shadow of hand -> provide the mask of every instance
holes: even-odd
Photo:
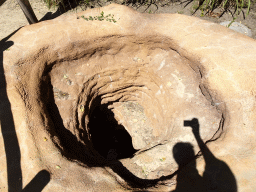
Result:
[[[192,128],[192,132],[195,134],[199,134],[199,124],[198,119],[194,118],[190,121],[184,121],[184,126],[188,126]]]

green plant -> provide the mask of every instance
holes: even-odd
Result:
[[[91,21],[96,20],[101,21],[105,20],[107,21],[116,23],[117,22],[114,18],[114,15],[109,14],[105,16],[104,17],[104,13],[103,10],[100,14],[100,16],[96,16],[94,17],[90,16],[87,18],[83,16],[81,16],[82,18],[88,21]]]
[[[246,0],[248,1],[246,2],[243,0],[236,0],[236,17],[233,17],[233,19],[227,26],[228,29],[232,24],[233,23],[234,23],[237,18],[237,17],[240,13],[242,10],[242,8],[246,8],[247,5],[247,11],[246,15],[248,15],[250,10],[251,2],[250,0]],[[222,5],[225,6],[228,0],[225,0],[224,4]]]
[[[251,0],[235,0],[235,4],[237,12],[240,13],[242,9],[243,8],[247,8],[247,11],[246,15],[248,15],[250,10],[251,4]],[[229,0],[225,0],[224,4],[223,2],[223,7],[225,7],[229,2]]]
[[[49,9],[53,8],[54,9],[60,5],[60,4],[64,4],[63,0],[43,0],[48,8]]]
[[[85,0],[85,2],[88,6],[90,4],[90,2],[89,4],[90,0]]]
[[[202,9],[201,12],[200,17],[204,17],[204,11]]]
[[[218,7],[222,7],[226,10],[229,8],[234,8],[235,10],[235,15],[239,15],[242,10],[242,8],[247,8],[247,12],[246,15],[248,15],[250,10],[251,4],[251,0],[194,0],[194,3],[192,7],[193,10],[201,10],[201,15],[199,16],[203,16],[203,15],[202,11],[206,11],[211,12],[216,8]]]
[[[237,17],[234,17],[232,21],[227,25],[227,29],[228,28],[233,24],[231,23],[234,23]]]

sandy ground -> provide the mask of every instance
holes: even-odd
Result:
[[[28,24],[27,20],[25,16],[19,6],[16,0],[7,0],[0,8],[0,39],[4,38],[19,28]],[[140,12],[155,13],[157,14],[162,13],[176,13],[188,15],[192,15],[193,11],[194,2],[192,2],[185,7],[187,1],[181,0],[182,3],[178,2],[174,3],[168,3],[164,0],[165,1],[159,1],[155,4],[149,6],[142,6],[129,4],[128,6],[132,7],[136,10]],[[49,10],[45,4],[42,0],[29,0],[38,20],[52,19],[58,15],[56,7]],[[249,15],[245,17],[243,13],[240,14],[236,20],[246,26],[252,30],[252,38],[256,39],[256,3],[251,6],[251,10]],[[218,16],[223,11],[220,9],[214,11],[211,15],[208,15],[201,17],[201,11],[199,10],[192,16],[194,16],[217,23],[225,21],[232,21],[232,16],[230,12],[225,13],[220,19]],[[106,0],[101,0],[100,3],[95,3],[89,7],[80,6],[80,7],[71,10],[63,14],[69,14],[77,12],[95,7],[103,6],[111,3]],[[243,10],[246,12],[246,9]]]

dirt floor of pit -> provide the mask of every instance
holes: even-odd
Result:
[[[127,6],[131,7],[140,12],[153,13],[159,14],[160,13],[176,13],[188,15],[192,15],[199,18],[217,23],[220,23],[224,21],[229,21],[233,20],[231,12],[234,10],[225,13],[219,18],[223,10],[219,9],[214,10],[212,13],[202,17],[202,11],[198,10],[194,15],[194,8],[196,3],[192,2],[188,4],[189,1],[181,0],[174,2],[174,4],[172,0],[158,0],[153,4],[140,6],[139,4],[135,5],[130,4]],[[18,4],[15,0],[7,0],[0,8],[0,39],[4,38],[19,28],[28,24],[27,20],[21,9]],[[63,13],[58,13],[56,8],[52,8],[49,10],[46,5],[42,0],[30,0],[31,5],[39,21],[40,20],[51,19],[56,17]],[[245,7],[242,13],[237,17],[236,22],[239,22],[246,26],[252,30],[252,38],[256,39],[256,3],[252,2],[249,15],[247,17],[246,14],[247,9]],[[99,7],[107,5],[113,2],[120,3],[124,2],[121,0],[115,0],[110,2],[106,0],[100,0],[93,3],[89,7],[79,6],[69,11],[64,14],[71,14],[75,12],[79,12],[87,9]]]

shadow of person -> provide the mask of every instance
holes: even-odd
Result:
[[[197,172],[196,168],[195,157],[193,160],[194,153],[192,145],[188,143],[179,143],[174,146],[173,151],[174,157],[182,170],[178,172],[177,179],[177,186],[175,191],[202,191],[223,192],[237,192],[237,187],[236,180],[232,172],[226,163],[216,158],[211,152],[207,146],[203,141],[200,136],[199,131],[199,124],[198,119],[195,118],[190,121],[184,121],[184,126],[188,126],[192,128],[192,131],[200,148],[202,154],[205,161],[205,170],[202,178]],[[187,162],[190,161],[190,163]]]
[[[197,119],[193,119],[192,121],[185,121],[183,126],[188,126],[192,128],[192,131],[197,141],[206,164],[205,169],[203,176],[199,175],[198,171],[196,168],[196,158],[199,156],[195,154],[193,147],[190,143],[178,142],[173,148],[173,155],[175,160],[179,166],[179,170],[168,176],[163,176],[158,179],[143,179],[139,178],[134,175],[118,161],[112,163],[108,166],[116,173],[127,182],[128,182],[131,187],[138,188],[142,188],[146,189],[147,187],[156,186],[160,183],[157,182],[163,182],[167,181],[177,175],[177,182],[176,189],[172,192],[237,192],[237,187],[236,180],[232,172],[226,163],[218,159],[214,156],[206,145],[202,140],[199,133],[199,124]]]
[[[179,166],[179,170],[180,170],[177,175],[177,179],[176,191],[180,192],[197,191],[199,192],[206,191],[205,188],[204,184],[203,179],[199,174],[196,168],[196,161],[193,146],[189,143],[178,142],[173,148],[173,155],[175,160]]]
[[[4,51],[9,51],[14,44],[13,40],[12,42],[7,40],[16,33],[20,28],[11,34],[6,37],[0,41],[0,128],[2,135],[3,141],[3,145],[5,152],[6,159],[7,179],[8,192],[33,191],[42,191],[45,186],[49,183],[50,179],[50,173],[45,170],[41,170],[30,182],[23,190],[22,182],[23,183],[21,164],[21,153],[17,135],[10,103],[7,93],[5,72],[3,64],[4,55]]]

